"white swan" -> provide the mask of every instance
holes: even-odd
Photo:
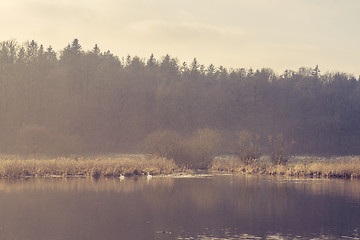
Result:
[[[151,176],[149,172],[147,172],[147,180],[153,179],[152,178],[152,174]]]

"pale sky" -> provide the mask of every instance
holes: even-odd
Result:
[[[360,73],[360,0],[186,0],[15,0],[0,0],[0,41],[14,39],[21,43],[32,39],[46,47],[50,44],[57,52],[77,37],[85,50],[90,50],[97,43],[102,51],[109,50],[120,58],[128,55],[148,58],[152,52],[158,60],[167,54],[190,63],[195,56],[201,64],[239,68],[256,68],[269,67],[280,73],[287,69],[298,70],[299,66],[314,67],[318,64],[322,73],[329,71],[340,71],[353,74],[357,77]]]

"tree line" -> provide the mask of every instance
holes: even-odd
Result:
[[[290,150],[297,154],[356,154],[360,152],[360,80],[349,74],[338,72],[321,74],[318,66],[311,68],[302,67],[296,71],[288,70],[279,75],[269,68],[258,69],[246,68],[229,69],[212,65],[204,66],[195,59],[190,63],[182,63],[176,58],[167,55],[158,60],[152,55],[147,58],[128,56],[120,59],[109,51],[102,51],[96,44],[92,50],[84,50],[76,38],[59,52],[32,41],[20,44],[13,40],[0,42],[0,152],[38,151],[67,152],[134,152],[143,150],[143,140],[154,131],[161,129],[173,130],[189,136],[198,129],[207,128],[220,132],[224,140],[223,152],[227,152],[238,131],[248,131],[264,137],[280,134],[289,141],[295,141]]]

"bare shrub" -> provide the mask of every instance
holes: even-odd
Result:
[[[189,155],[182,159],[183,164],[191,168],[200,169],[204,169],[208,168],[219,149],[221,144],[221,137],[219,133],[215,130],[208,128],[204,128],[196,131],[190,139],[184,143],[184,148],[185,152],[184,153]]]
[[[289,142],[284,139],[283,134],[278,134],[275,136],[270,135],[268,138],[269,147],[270,152],[271,162],[276,165],[286,165],[290,157],[288,150],[288,148],[295,142]]]
[[[243,163],[247,165],[251,164],[255,164],[261,155],[260,138],[261,137],[257,134],[252,133],[247,131],[242,131],[237,134],[237,140],[234,146],[235,153]]]
[[[149,135],[145,140],[145,147],[148,152],[157,156],[169,159],[173,159],[178,166],[184,166],[195,169],[203,169],[208,168],[218,150],[221,143],[221,138],[217,131],[207,128],[197,130],[190,138],[185,138],[174,131],[166,130],[159,130]]]
[[[182,138],[176,131],[168,130],[159,130],[152,133],[146,137],[145,142],[145,148],[147,152],[160,157],[164,157],[168,159],[172,159],[176,160],[179,156],[182,144]]]

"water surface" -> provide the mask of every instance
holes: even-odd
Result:
[[[360,181],[355,180],[323,179],[296,179],[256,176],[230,175],[206,175],[192,178],[177,177],[129,178],[123,179],[34,179],[10,181],[0,180],[0,239],[58,240],[69,239],[79,240],[84,239],[122,239],[126,240],[139,239],[308,239],[312,238],[329,239],[359,239],[360,223]]]

